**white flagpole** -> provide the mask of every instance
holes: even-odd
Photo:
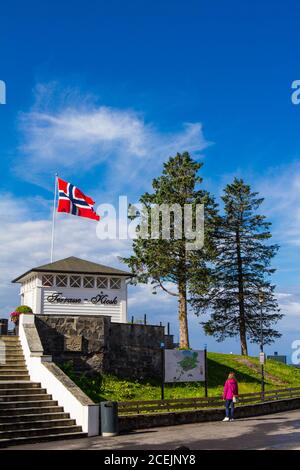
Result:
[[[56,214],[56,208],[57,190],[57,181],[58,175],[56,172],[55,176],[55,180],[54,197],[53,205],[52,224],[52,228],[51,247],[51,253],[50,257],[52,263],[53,262],[54,246],[54,234],[55,230]]]

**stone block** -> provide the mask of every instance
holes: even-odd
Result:
[[[82,350],[82,336],[78,335],[73,335],[71,336],[65,336],[64,339],[64,351],[69,352],[81,352]]]

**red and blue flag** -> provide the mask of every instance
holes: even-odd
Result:
[[[82,217],[93,219],[99,221],[101,217],[94,211],[93,207],[95,203],[91,198],[87,196],[75,186],[57,177],[58,185],[58,203],[57,212],[63,212],[75,215]]]

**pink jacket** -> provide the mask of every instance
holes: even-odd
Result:
[[[232,379],[234,378],[226,380],[224,387],[223,395],[223,399],[233,399],[233,397],[238,395],[238,385],[236,379]]]

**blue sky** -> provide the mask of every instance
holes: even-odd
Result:
[[[1,292],[0,301],[1,315],[9,312],[18,301],[16,289],[7,282],[21,271],[48,260],[53,175],[55,170],[100,202],[115,202],[119,193],[135,199],[150,186],[151,178],[160,173],[163,161],[177,151],[189,150],[204,163],[202,174],[205,186],[219,198],[222,187],[236,176],[242,176],[266,197],[264,211],[273,223],[274,241],[280,243],[281,249],[274,263],[278,269],[274,278],[283,313],[288,314],[279,326],[284,335],[271,349],[290,355],[292,341],[300,338],[299,251],[300,215],[298,197],[300,186],[299,137],[300,107],[291,103],[291,82],[300,78],[299,43],[299,4],[295,1],[152,1],[90,1],[84,2],[51,1],[11,1],[1,6],[0,51],[0,78],[7,84],[7,105],[0,105],[1,227]],[[66,216],[58,220],[57,257],[77,255],[117,265],[117,255],[129,252],[130,247],[121,243],[101,242],[96,239],[94,224]],[[170,320],[176,333],[176,304],[164,295],[154,297],[144,288],[131,289],[130,312],[141,318],[146,312],[153,322]],[[208,343],[210,349],[239,352],[238,343],[231,341],[219,344],[204,337],[195,317],[191,316],[192,344],[198,346]],[[250,350],[256,355],[257,346]]]

